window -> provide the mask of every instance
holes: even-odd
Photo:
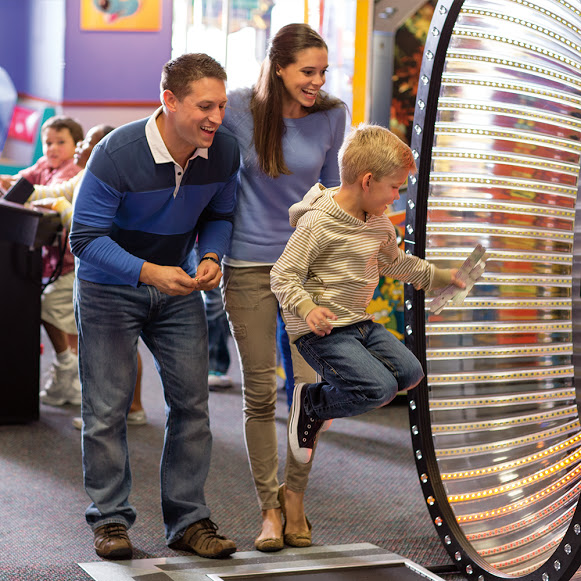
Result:
[[[304,22],[306,18],[309,24],[322,35],[329,47],[329,71],[324,89],[345,101],[350,108],[352,103],[352,85],[354,54],[356,0],[313,0],[302,2],[298,0],[174,0],[174,11],[172,57],[188,52],[205,52],[220,62],[226,68],[229,89],[252,85],[257,78],[261,63],[265,57],[269,39],[284,25],[294,22]]]

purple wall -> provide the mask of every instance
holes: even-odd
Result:
[[[66,15],[65,54],[65,75],[62,101],[71,105],[77,102],[98,104],[105,102],[147,103],[159,101],[159,84],[162,67],[171,57],[172,17],[172,0],[162,0],[162,28],[154,32],[112,31],[80,31],[80,0],[67,0]]]
[[[147,104],[159,101],[159,84],[162,65],[171,58],[172,12],[172,0],[162,0],[162,28],[155,32],[136,32],[80,31],[80,0],[62,0],[66,5],[65,38],[50,38],[50,32],[42,31],[43,41],[56,45],[64,41],[64,80],[62,84],[50,81],[56,75],[49,75],[49,80],[40,79],[38,71],[62,66],[61,62],[55,62],[54,53],[47,54],[42,47],[43,42],[31,42],[31,31],[33,24],[33,14],[37,14],[51,3],[46,0],[0,0],[0,64],[10,76],[18,92],[39,98],[64,103],[86,103],[98,105],[104,103],[116,103]],[[51,30],[63,28],[62,22],[59,26],[51,26]],[[60,11],[53,11],[55,19]]]
[[[0,66],[4,68],[9,75],[17,90],[21,92],[27,92],[28,88],[27,79],[27,65],[29,58],[30,33],[29,29],[30,17],[30,0],[1,0],[0,5]]]

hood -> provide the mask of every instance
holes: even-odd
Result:
[[[289,220],[292,227],[296,227],[298,221],[303,215],[312,210],[316,210],[323,211],[336,216],[344,213],[333,200],[332,195],[339,189],[338,187],[329,189],[324,187],[321,183],[317,183],[310,189],[301,201],[294,204],[289,208]]]

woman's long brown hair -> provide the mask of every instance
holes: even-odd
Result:
[[[282,147],[282,141],[285,128],[282,109],[284,85],[276,73],[277,67],[284,68],[296,61],[297,53],[308,48],[321,48],[328,51],[326,43],[319,34],[306,24],[295,23],[282,27],[272,39],[267,56],[262,64],[258,79],[253,89],[250,105],[254,123],[254,144],[260,167],[267,176],[275,178],[282,174],[291,174],[285,162]],[[309,114],[346,105],[340,100],[320,91],[313,106],[305,110]]]

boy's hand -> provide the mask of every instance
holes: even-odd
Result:
[[[466,260],[460,269],[455,269],[448,271],[444,269],[436,269],[434,276],[433,287],[437,288],[441,285],[443,273],[450,272],[450,282],[430,303],[430,311],[435,314],[440,314],[449,300],[453,306],[460,306],[476,282],[481,276],[485,269],[488,256],[484,247],[477,245],[473,252]]]
[[[450,282],[461,289],[465,289],[466,287],[466,283],[457,276],[458,274],[458,269],[450,269],[451,280]]]
[[[333,326],[331,321],[336,320],[338,318],[332,311],[325,307],[316,307],[310,311],[305,319],[312,332],[319,336],[324,336],[331,333]]]
[[[458,273],[458,269],[444,269],[436,268],[435,270],[432,288],[442,288],[452,284],[462,289],[466,288],[466,283],[457,277]]]

